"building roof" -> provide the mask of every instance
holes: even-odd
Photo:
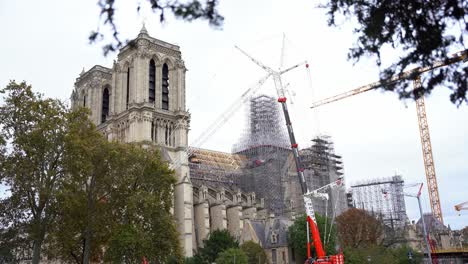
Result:
[[[273,248],[284,247],[288,246],[288,229],[291,224],[292,226],[292,221],[285,218],[280,217],[272,218],[266,220],[254,220],[250,222],[263,248]]]
[[[428,232],[435,231],[448,231],[448,228],[431,214],[432,213],[427,213],[423,215],[426,226],[428,230]],[[421,218],[417,221],[416,225],[419,227],[417,228],[422,228],[422,219]]]
[[[193,148],[192,154],[189,158],[190,162],[199,164],[208,165],[222,169],[229,170],[235,170],[241,167],[242,163],[246,160],[245,156],[237,154],[233,154],[224,152],[210,150],[198,148]]]

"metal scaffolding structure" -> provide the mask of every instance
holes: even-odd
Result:
[[[247,129],[244,130],[239,141],[233,145],[232,150],[233,153],[239,153],[249,149],[265,146],[273,146],[290,149],[290,145],[286,130],[284,126],[285,122],[275,98],[265,95],[258,95],[250,99],[248,111],[247,125]]]
[[[382,218],[386,226],[394,230],[403,228],[408,220],[406,213],[406,209],[404,197],[404,181],[400,175],[396,175],[391,177],[372,180],[363,181],[351,186],[353,198],[354,206],[374,213]]]
[[[240,154],[246,158],[242,170],[242,174],[239,180],[239,184],[242,190],[248,192],[255,192],[258,197],[264,198],[266,208],[276,215],[283,215],[290,206],[285,202],[286,184],[288,180],[288,175],[291,151],[287,133],[284,126],[285,122],[275,98],[265,95],[258,95],[250,99],[248,114],[248,123],[238,142],[233,145],[232,152],[236,154]]]
[[[316,136],[312,141],[314,143],[310,147],[300,150],[300,155],[305,171],[306,180],[311,189],[316,189],[335,181],[344,175],[341,157],[340,155],[335,154],[333,143],[330,137],[326,135]],[[317,198],[313,199],[314,208],[317,213],[330,216],[335,215],[339,215],[347,209],[347,200],[345,190],[344,188],[338,188],[328,191],[328,200]]]

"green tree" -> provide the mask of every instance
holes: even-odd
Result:
[[[221,264],[248,264],[248,259],[245,253],[241,250],[237,248],[230,248],[220,253],[215,262]]]
[[[394,264],[421,263],[422,261],[423,254],[414,251],[407,246],[403,246],[396,248],[386,248],[382,246],[376,245],[369,245],[361,248],[345,247],[344,252],[346,263],[353,264],[358,264],[367,263],[371,260],[371,263]],[[408,255],[409,252],[412,252],[413,262],[410,262]]]
[[[467,53],[465,39],[468,28],[466,21],[468,14],[468,6],[464,0],[442,1],[426,1],[422,0],[414,1],[397,0],[385,1],[366,1],[328,0],[325,6],[328,10],[329,20],[329,25],[336,26],[336,16],[343,16],[350,21],[358,21],[353,24],[357,40],[347,56],[356,62],[365,57],[374,57],[379,68],[384,64],[385,68],[381,72],[380,79],[387,79],[396,73],[400,73],[416,65],[424,67],[431,65],[436,61],[445,59],[454,51],[463,50]],[[425,93],[430,93],[434,87],[443,83],[453,91],[449,98],[454,104],[468,103],[467,92],[467,80],[468,68],[454,64],[433,71],[427,74],[427,80],[420,91],[413,92],[408,86],[409,82],[402,82],[385,85],[384,89],[398,92],[401,98],[417,97]],[[400,55],[387,61],[382,61],[382,52],[386,49],[397,50]]]
[[[289,227],[288,232],[288,240],[291,247],[293,247],[296,253],[297,254],[305,259],[307,255],[307,232],[306,227],[307,223],[305,214],[295,220],[293,225]],[[331,225],[331,220],[318,214],[315,214],[322,242],[325,250],[327,254],[331,255],[336,253],[336,228],[334,224]],[[311,252],[315,256],[315,249],[312,243]],[[325,226],[327,231],[325,233]]]
[[[108,239],[107,235],[113,227],[110,214],[111,206],[106,201],[111,193],[120,183],[117,179],[119,174],[116,167],[121,165],[118,154],[119,150],[105,140],[88,118],[88,112],[82,108],[81,110],[70,113],[70,129],[66,136],[66,140],[64,160],[64,169],[66,173],[66,179],[58,197],[59,209],[60,214],[55,223],[55,227],[51,230],[50,245],[51,252],[64,260],[69,260],[78,263],[88,263],[93,258],[99,258],[100,252],[104,242]]]
[[[208,263],[209,264],[214,262],[217,258],[220,253],[230,248],[239,248],[239,244],[237,240],[232,236],[230,234],[227,230],[214,230],[209,236],[209,238],[203,241],[203,246],[200,250],[196,257],[196,260],[200,260],[204,263]]]
[[[248,263],[251,264],[267,264],[268,260],[265,252],[263,248],[258,244],[252,241],[248,241],[244,243],[243,243],[240,248],[246,255],[248,259]]]
[[[1,201],[2,207],[1,221],[5,227],[25,231],[20,233],[16,233],[32,243],[32,263],[39,263],[41,255],[41,249],[47,232],[57,215],[56,200],[57,192],[61,186],[65,175],[62,165],[65,142],[65,137],[67,130],[67,121],[66,117],[68,112],[64,104],[57,100],[44,98],[39,94],[33,92],[31,87],[24,82],[18,84],[12,80],[0,93],[4,94],[4,103],[0,108],[0,144],[2,145],[0,163],[0,181],[7,186],[11,195]],[[8,145],[8,151],[4,150]]]
[[[171,259],[175,259],[178,263],[182,262],[181,248],[178,242],[178,234],[171,211],[174,196],[173,191],[176,181],[173,172],[161,158],[158,151],[154,149],[145,149],[138,145],[125,145],[121,156],[125,158],[130,157],[128,161],[122,163],[126,168],[122,172],[126,174],[122,185],[116,189],[116,195],[110,196],[109,201],[113,208],[120,208],[118,213],[112,213],[113,218],[118,221],[117,227],[125,232],[112,232],[111,241],[105,258],[117,263],[130,257],[133,253],[134,257],[127,263],[138,263],[143,255],[152,263],[167,263]],[[135,248],[140,250],[141,254],[135,254]],[[119,243],[124,240],[130,243]]]
[[[62,259],[80,263],[107,260],[111,262],[138,263],[145,257],[153,263],[167,263],[171,255],[181,260],[181,253],[176,228],[170,211],[175,181],[173,173],[161,159],[157,150],[145,149],[138,145],[122,144],[115,142],[108,142],[97,130],[89,119],[86,111],[81,110],[72,113],[72,125],[66,139],[65,164],[67,180],[59,195],[60,215],[51,236],[51,250]],[[106,248],[105,255],[102,248]]]

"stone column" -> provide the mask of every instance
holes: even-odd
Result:
[[[258,210],[257,211],[257,219],[262,220],[266,220],[268,216],[268,210],[263,208]]]
[[[180,110],[185,111],[186,107],[185,103],[186,97],[185,98],[186,89],[185,76],[186,72],[186,68],[184,67],[180,72],[180,82],[179,86],[180,90],[179,99],[180,97],[179,106]]]
[[[156,70],[156,74],[155,101],[155,108],[157,109],[161,109],[162,107],[162,63],[158,61],[156,61],[155,64]]]
[[[194,206],[194,223],[195,227],[196,243],[196,247],[199,248],[203,246],[203,240],[206,239],[210,231],[210,223],[209,206],[207,201],[206,201],[199,203]]]
[[[227,228],[226,210],[226,206],[223,204],[215,204],[210,207],[210,214],[211,232],[215,231],[216,230],[223,230]]]
[[[176,111],[177,109],[177,97],[179,96],[178,89],[179,85],[178,76],[178,70],[175,66],[171,66],[169,69],[169,110],[172,111]]]
[[[183,248],[185,256],[189,257],[193,255],[193,250],[192,239],[193,234],[192,225],[193,218],[192,214],[193,206],[193,194],[192,185],[190,181],[189,168],[187,162],[184,162],[180,167],[176,169],[177,181],[175,186],[174,209],[174,215],[177,223],[177,227],[180,237],[180,242]],[[187,160],[186,154],[179,150],[173,157],[174,160]]]
[[[242,208],[240,205],[232,205],[234,206],[229,206],[227,209],[227,228],[231,235],[238,239],[239,238],[241,234],[243,229]]]
[[[253,220],[256,219],[256,214],[257,212],[255,207],[246,207],[248,208],[244,208],[242,212],[243,215],[243,219]]]

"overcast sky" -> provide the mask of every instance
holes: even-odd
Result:
[[[412,101],[399,101],[396,94],[373,91],[322,107],[315,112],[308,107],[316,100],[358,87],[378,79],[378,71],[373,62],[364,60],[355,65],[346,60],[348,49],[356,39],[348,22],[337,28],[327,27],[325,11],[315,7],[318,2],[307,0],[273,1],[269,0],[221,0],[220,12],[226,17],[223,30],[215,30],[203,21],[187,23],[169,17],[166,23],[161,26],[157,16],[144,7],[139,16],[136,12],[136,1],[117,1],[116,21],[123,39],[136,38],[144,19],[150,36],[179,45],[188,70],[186,82],[188,107],[192,115],[190,140],[196,138],[226,107],[263,76],[264,72],[233,48],[238,45],[274,69],[279,67],[283,32],[286,37],[284,55],[284,67],[306,60],[310,65],[310,76],[303,66],[283,77],[294,95],[290,107],[294,127],[300,146],[308,146],[313,136],[319,132],[332,135],[337,153],[343,156],[346,183],[391,176],[400,173],[408,183],[422,182],[426,185],[415,105]],[[0,1],[0,86],[4,88],[10,80],[25,80],[47,96],[68,100],[75,81],[83,67],[86,71],[95,64],[111,67],[116,54],[103,57],[100,45],[90,45],[87,39],[91,30],[95,30],[99,23],[99,10],[97,0],[75,1],[44,0],[40,1]],[[449,101],[449,91],[442,86],[426,99],[426,105],[444,219],[453,228],[461,228],[468,224],[468,212],[455,213],[454,205],[468,200],[468,107],[464,105],[458,108]],[[234,117],[201,147],[229,152],[245,125],[245,109],[241,107]],[[418,219],[417,200],[408,198],[406,202],[410,219]],[[275,94],[272,81],[265,83],[261,91],[268,94]],[[424,188],[423,205],[425,213],[430,211],[427,188]],[[384,56],[391,58],[397,54],[389,49]]]

